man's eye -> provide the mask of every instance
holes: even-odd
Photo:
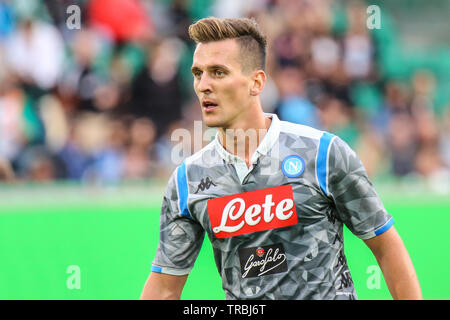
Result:
[[[200,78],[201,76],[201,72],[194,72],[193,74],[195,78]]]
[[[224,72],[220,70],[216,70],[215,73],[215,75],[220,77],[225,75],[225,73]]]

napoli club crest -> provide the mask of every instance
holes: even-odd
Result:
[[[295,178],[300,176],[304,171],[305,167],[305,163],[303,159],[300,156],[296,155],[290,155],[283,159],[281,166],[281,169],[284,175],[290,178]]]

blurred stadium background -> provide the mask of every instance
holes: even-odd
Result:
[[[450,39],[448,16],[450,1],[439,0],[357,1],[303,0],[91,0],[0,0],[0,299],[137,299],[147,277],[158,239],[160,205],[167,177],[177,165],[171,159],[172,149],[177,142],[170,136],[177,127],[193,130],[193,120],[201,120],[200,108],[193,94],[190,70],[194,45],[187,37],[187,26],[201,17],[255,17],[268,36],[268,82],[261,100],[266,111],[277,113],[281,119],[308,125],[337,134],[354,148],[362,160],[411,255],[426,299],[450,299],[450,237],[446,228],[450,223]],[[346,230],[346,253],[359,299],[390,299],[385,283],[376,284],[376,262],[367,247]],[[224,299],[219,276],[216,270],[210,244],[206,241],[183,293],[182,299]],[[366,28],[367,7],[374,4],[381,8],[381,29]],[[73,29],[73,11],[66,10],[73,5],[80,9],[80,28]],[[79,276],[79,287],[72,286],[75,276]]]

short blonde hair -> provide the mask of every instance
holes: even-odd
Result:
[[[236,39],[240,47],[241,55],[243,63],[243,70],[249,70],[253,71],[258,69],[265,70],[266,52],[267,41],[265,36],[254,19],[242,18],[230,18],[224,19],[213,17],[209,17],[200,20],[189,26],[189,37],[197,43],[205,43],[215,41],[219,41],[227,39]]]

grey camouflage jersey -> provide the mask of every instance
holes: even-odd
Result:
[[[212,244],[216,265],[222,279],[222,284],[227,299],[356,299],[356,295],[344,253],[343,232],[344,223],[360,239],[372,238],[388,230],[393,223],[392,217],[387,213],[367,176],[365,169],[354,151],[337,136],[305,126],[278,120],[277,115],[266,114],[273,118],[270,128],[251,159],[252,166],[248,168],[243,160],[227,152],[216,137],[210,144],[183,162],[174,172],[169,181],[163,200],[161,214],[160,239],[151,271],[176,275],[187,275],[192,268],[200,250],[205,232]],[[230,196],[242,199],[241,205],[251,200],[254,190],[264,194],[266,188],[271,195],[265,197],[267,204],[276,197],[277,192],[289,193],[289,189],[291,185],[295,216],[289,216],[289,199],[273,207],[255,205],[244,214],[236,205],[229,210],[228,220],[224,219],[226,209],[219,212],[208,212],[208,201]],[[210,219],[211,214],[219,215],[229,225],[241,221],[247,233],[220,238]],[[283,227],[274,227],[270,224],[281,222],[291,224]],[[265,224],[267,229],[253,232],[251,230]]]

